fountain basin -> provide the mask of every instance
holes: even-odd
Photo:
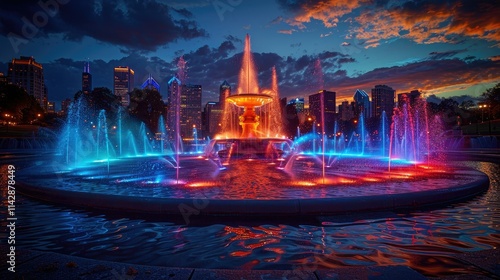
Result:
[[[234,104],[239,107],[259,107],[264,105],[272,101],[272,97],[266,94],[248,93],[243,93],[241,94],[233,95],[226,98],[227,101]]]
[[[314,165],[314,158],[304,155],[294,163],[292,174],[277,167],[277,162],[249,159],[234,160],[232,164],[220,168],[205,157],[186,157],[181,160],[180,180],[175,180],[175,169],[166,165],[163,158],[151,157],[118,160],[110,163],[110,173],[103,172],[104,165],[77,168],[63,173],[40,173],[40,167],[22,172],[17,191],[27,196],[57,204],[86,208],[150,215],[183,215],[188,210],[201,215],[264,215],[287,216],[322,215],[356,212],[417,209],[450,203],[471,197],[488,189],[490,180],[481,172],[466,168],[436,167],[426,169],[421,166],[399,166],[389,173],[374,161],[366,158],[363,165],[352,167],[349,163],[360,162],[360,158],[343,158],[340,165],[328,168],[324,179],[320,176],[321,170]],[[132,166],[153,171],[141,175]]]

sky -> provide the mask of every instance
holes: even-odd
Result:
[[[177,61],[182,55],[187,64],[187,83],[203,85],[203,105],[209,101],[217,101],[220,83],[226,80],[236,89],[246,33],[250,35],[252,52],[259,75],[259,86],[263,89],[271,87],[271,69],[275,65],[278,76],[280,97],[306,97],[322,89],[337,91],[337,101],[351,100],[357,88],[370,93],[374,86],[380,84],[390,85],[398,94],[417,89],[428,95],[434,94],[440,97],[464,95],[478,96],[500,81],[500,2],[493,0],[437,0],[433,1],[349,0],[172,0],[93,0],[87,1],[65,0],[27,0],[23,1],[3,1],[0,5],[0,72],[7,72],[8,62],[21,56],[32,56],[44,66],[44,75],[50,101],[56,101],[59,108],[61,99],[72,98],[81,87],[81,75],[85,61],[89,61],[94,87],[113,87],[113,68],[117,66],[130,66],[135,72],[135,84],[138,88],[150,74],[160,83],[162,96],[166,98],[168,81],[176,72]]]

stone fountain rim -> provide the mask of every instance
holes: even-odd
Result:
[[[359,212],[410,210],[416,210],[424,208],[449,204],[471,198],[487,190],[490,183],[487,175],[479,171],[471,169],[476,177],[474,181],[432,190],[404,193],[347,197],[303,199],[298,198],[290,199],[257,200],[247,199],[229,200],[201,198],[171,198],[137,197],[109,194],[93,193],[56,189],[48,187],[31,185],[21,182],[16,183],[18,192],[28,197],[56,204],[93,210],[126,212],[132,214],[157,215],[181,215],[187,209],[191,209],[200,215],[217,216],[262,216],[266,215],[285,216],[307,216],[332,215]]]

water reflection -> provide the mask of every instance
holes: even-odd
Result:
[[[491,186],[487,192],[470,200],[440,209],[407,213],[382,213],[378,216],[369,214],[348,216],[320,217],[313,221],[304,222],[300,220],[284,223],[277,222],[259,223],[250,221],[244,224],[235,219],[222,223],[188,225],[156,219],[146,220],[105,215],[53,205],[18,197],[16,209],[19,224],[16,240],[20,247],[76,255],[91,258],[152,265],[215,268],[260,269],[289,269],[299,266],[313,266],[319,268],[330,268],[346,266],[385,265],[407,265],[428,276],[442,276],[456,274],[481,274],[477,269],[454,258],[454,254],[496,248],[500,245],[500,192],[500,165],[489,163],[465,162],[464,165],[478,169],[490,176]],[[5,177],[0,177],[2,199],[6,196]],[[5,217],[6,206],[2,203],[1,216]],[[0,171],[4,175],[7,167],[2,164]],[[1,226],[6,227],[6,221],[2,217]],[[1,232],[0,238],[5,238],[5,232]]]

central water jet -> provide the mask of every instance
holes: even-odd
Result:
[[[226,102],[229,102],[240,108],[244,108],[244,112],[239,118],[239,123],[242,128],[241,138],[254,138],[258,137],[257,127],[259,126],[260,121],[259,116],[255,113],[255,108],[263,106],[272,102],[273,101],[273,97],[269,95],[260,93],[257,80],[257,72],[255,68],[251,54],[250,45],[250,38],[247,33],[245,40],[245,46],[243,56],[242,67],[240,72],[238,94],[226,98]]]

